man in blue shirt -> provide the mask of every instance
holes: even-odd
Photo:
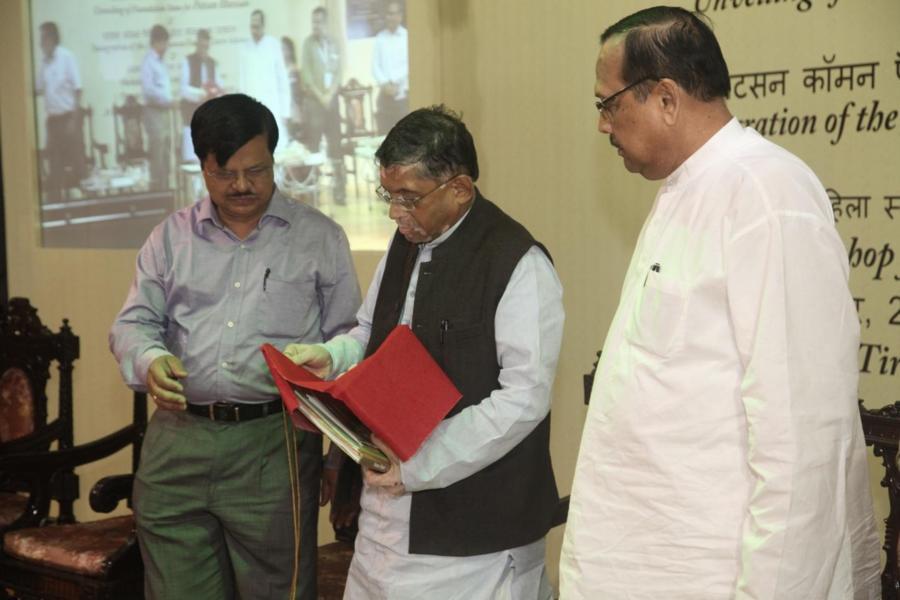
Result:
[[[169,34],[166,28],[161,25],[153,25],[150,34],[150,49],[145,56],[141,66],[141,82],[144,101],[143,119],[148,141],[150,190],[171,190],[169,179],[170,171],[172,129],[171,110],[174,105],[170,77],[163,59],[169,43]]]
[[[148,426],[134,496],[138,534],[146,571],[145,591],[148,598],[286,598],[292,588],[297,527],[292,527],[293,505],[288,463],[297,450],[285,440],[290,427],[258,346],[268,342],[282,349],[290,342],[321,342],[352,328],[361,298],[346,236],[338,225],[311,207],[289,201],[275,188],[272,156],[279,135],[274,116],[264,105],[243,94],[234,94],[212,99],[199,107],[192,118],[192,138],[210,196],[173,214],[155,228],[138,254],[136,277],[110,333],[110,345],[129,387],[147,391],[158,407]],[[321,436],[304,435],[300,443],[302,524],[298,598],[315,599],[315,540]]]

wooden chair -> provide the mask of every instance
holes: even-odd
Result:
[[[359,195],[359,189],[358,148],[366,146],[363,142],[378,137],[374,114],[373,91],[372,86],[363,86],[356,79],[352,79],[337,92],[340,99],[341,135],[341,140],[340,144],[342,157],[351,156],[352,165],[347,171],[353,174],[356,194]]]
[[[69,159],[64,167],[60,182],[61,188],[61,197],[51,200],[70,200],[81,196],[72,196],[72,189],[79,189],[83,195],[91,192],[82,187],[83,180],[97,170],[106,168],[106,155],[109,149],[108,144],[98,142],[94,135],[93,110],[90,106],[84,107],[80,106],[75,108],[76,114],[76,121],[74,125],[77,129],[76,141],[64,149]],[[48,183],[51,169],[49,162],[51,154],[48,148],[44,147],[38,151],[40,175],[42,182]]]
[[[143,570],[136,538],[133,514],[82,523],[56,524],[7,531],[3,536],[0,558],[0,589],[21,600],[102,599],[112,600],[143,598]],[[128,446],[132,445],[132,473],[102,478],[90,492],[90,506],[95,512],[110,513],[122,499],[130,501],[134,470],[137,466],[147,421],[146,394],[134,393],[132,423],[98,440],[58,451],[14,454],[0,458],[0,471],[11,472],[30,482],[33,495],[47,494],[41,488],[53,473],[67,471],[109,456]]]
[[[79,339],[72,332],[65,318],[59,333],[53,333],[41,323],[36,310],[26,298],[12,298],[7,305],[0,306],[0,458],[23,453],[46,452],[55,444],[59,450],[71,448],[73,439],[72,420],[72,365],[79,355]],[[48,520],[51,500],[59,502],[58,523],[74,522],[73,504],[78,495],[78,480],[73,469],[60,469],[47,476],[52,478],[43,483],[38,494],[29,493],[32,487],[21,474],[0,468],[0,532],[8,528],[42,524]],[[49,422],[47,388],[51,365],[55,362],[59,364],[58,413],[56,418]]]
[[[145,145],[142,120],[143,108],[134,95],[128,95],[123,105],[113,107],[116,156],[117,164],[122,165],[140,165],[145,163],[150,157]]]
[[[883,408],[868,410],[860,400],[860,411],[863,429],[867,445],[872,445],[875,457],[881,457],[886,474],[881,481],[881,486],[887,488],[889,500],[889,515],[885,520],[884,549],[887,561],[881,576],[883,600],[900,600],[900,562],[898,562],[898,542],[900,542],[900,467],[897,462],[900,445],[900,400]]]
[[[88,106],[80,109],[82,120],[84,124],[84,128],[86,160],[86,164],[89,170],[102,169],[106,169],[106,156],[109,150],[108,144],[98,142],[94,136],[93,113],[93,108]]]

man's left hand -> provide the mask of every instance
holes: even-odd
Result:
[[[389,459],[391,464],[389,470],[384,473],[380,473],[367,468],[363,468],[363,475],[365,483],[370,486],[383,488],[392,495],[396,496],[400,496],[406,493],[405,487],[402,482],[399,464],[400,462],[396,455],[379,439],[373,435],[371,440],[378,448],[382,450]]]

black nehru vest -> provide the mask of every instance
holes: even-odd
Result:
[[[203,83],[202,78],[202,66],[206,65],[208,81],[215,81],[215,74],[216,64],[214,60],[208,57],[202,59],[198,54],[194,53],[185,57],[188,63],[189,73],[189,85],[193,87],[202,87]],[[183,122],[186,126],[189,126],[194,112],[200,103],[192,102],[182,98],[180,106]]]
[[[495,312],[515,267],[532,245],[539,245],[528,231],[477,192],[471,210],[455,232],[434,250],[431,261],[420,265],[415,296],[412,330],[463,395],[448,417],[469,406],[478,404],[500,386],[494,327]],[[549,452],[550,419],[548,415],[518,446],[481,471],[446,488],[412,493],[409,553],[451,556],[472,556],[522,546],[542,538],[549,529],[558,498]],[[373,354],[399,320],[408,284],[408,261],[414,259],[416,248],[397,232],[390,247],[374,312],[371,335],[365,355]]]

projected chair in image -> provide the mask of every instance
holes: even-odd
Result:
[[[138,167],[142,172],[147,173],[149,154],[145,144],[142,120],[143,107],[133,95],[128,95],[123,106],[113,106],[116,155],[116,160],[119,168],[124,169],[128,167]]]
[[[106,169],[106,155],[109,149],[107,144],[100,143],[94,138],[93,117],[93,109],[89,107],[77,107],[75,114],[76,119],[69,124],[78,131],[73,131],[73,136],[81,139],[64,148],[53,148],[45,147],[39,150],[39,165],[42,191],[48,195],[47,202],[52,203],[58,200],[71,200],[83,197],[91,191],[83,189],[82,184],[98,169]],[[53,174],[52,169],[61,169],[60,173]],[[59,197],[51,197],[58,193]],[[53,166],[53,162],[59,163]],[[57,177],[55,181],[50,180]]]
[[[355,79],[350,79],[348,84],[339,89],[341,122],[341,153],[342,157],[350,156],[352,167],[346,170],[354,175],[354,187],[357,197],[360,195],[358,158],[370,160],[368,149],[372,146],[371,142],[379,137],[377,131],[374,117],[373,88],[369,86],[363,86]],[[373,199],[369,198],[370,207]]]
[[[303,163],[291,164],[286,163],[280,167],[278,185],[280,191],[293,200],[307,203],[314,207],[318,208],[319,182],[320,169],[324,162],[324,156],[321,152],[309,155]]]

